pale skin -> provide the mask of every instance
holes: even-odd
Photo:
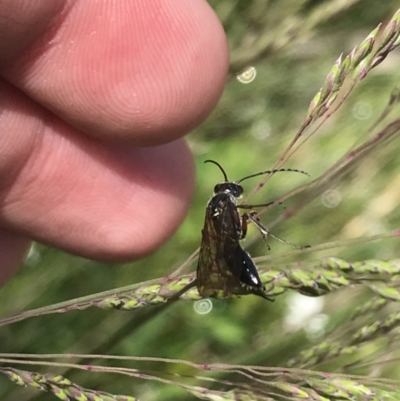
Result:
[[[0,286],[13,275],[21,264],[32,241],[36,240],[88,258],[118,262],[138,259],[154,251],[172,236],[185,217],[193,194],[195,182],[193,158],[182,137],[205,120],[217,103],[224,87],[228,65],[228,51],[225,34],[215,14],[205,0],[99,0],[95,1],[79,0],[0,0]]]

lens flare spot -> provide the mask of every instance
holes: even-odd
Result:
[[[370,104],[371,103],[363,102],[358,102],[354,105],[353,110],[353,115],[356,119],[361,120],[365,120],[370,118],[372,113],[372,108]]]
[[[321,196],[321,201],[324,206],[328,208],[333,208],[337,206],[338,206],[341,201],[341,195],[338,191],[334,190],[326,190]]]
[[[212,301],[209,299],[202,299],[200,300],[195,302],[193,308],[194,306],[194,310],[197,314],[204,315],[210,313],[213,307]]]
[[[238,74],[237,73],[236,78],[240,83],[244,84],[248,84],[252,82],[256,78],[257,72],[255,67],[251,66],[243,70]]]

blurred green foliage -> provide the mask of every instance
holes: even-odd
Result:
[[[37,244],[19,274],[0,291],[0,312],[2,316],[170,274],[199,246],[206,204],[216,183],[222,180],[221,173],[215,166],[202,164],[207,159],[217,160],[224,166],[230,179],[236,180],[248,174],[271,168],[284,150],[303,121],[310,101],[321,86],[332,65],[342,52],[346,54],[364,39],[377,24],[390,18],[399,6],[399,2],[389,0],[341,1],[269,0],[211,0],[210,4],[222,19],[230,44],[232,56],[231,74],[221,101],[207,121],[187,137],[196,159],[198,175],[196,196],[187,219],[173,238],[157,252],[145,259],[131,264],[113,265],[86,260]],[[314,318],[304,317],[304,322],[290,323],[291,310],[302,302],[293,295],[279,297],[273,304],[254,296],[228,300],[214,300],[211,313],[203,315],[195,313],[193,303],[181,301],[166,308],[153,307],[133,312],[104,311],[93,309],[39,317],[1,328],[0,341],[2,352],[29,353],[98,353],[185,359],[200,363],[224,362],[283,366],[303,349],[322,340],[324,332],[347,319],[354,308],[368,298],[368,291],[349,288],[323,298],[316,317],[328,317],[327,325],[313,331]],[[400,148],[395,141],[392,146],[380,149],[330,188],[331,192],[318,196],[297,214],[274,227],[273,232],[291,242],[312,244],[376,234],[400,227],[399,198]],[[338,113],[284,165],[305,170],[314,178],[327,169],[352,146],[367,136],[367,130],[384,108],[393,87],[400,82],[400,55],[398,49],[366,78]],[[106,375],[91,374],[53,369],[82,385],[118,394],[130,394],[144,400],[189,400],[188,394],[176,387]],[[331,255],[356,260],[371,258],[390,259],[398,256],[398,239],[382,241],[305,255],[305,259]],[[305,182],[305,177],[292,174],[275,175],[252,202],[268,202]],[[0,375],[0,400],[53,400],[55,396],[16,387]],[[271,239],[269,252],[262,240],[249,241],[251,254],[255,256],[288,251],[287,246]],[[184,374],[197,374],[194,370],[177,365],[143,363],[137,364],[140,369],[155,369]],[[245,86],[234,79],[234,74],[250,64],[257,68],[257,79]],[[261,217],[266,226],[285,211],[284,206],[279,206]],[[399,378],[399,370],[382,366],[382,376]],[[325,207],[327,197],[339,200],[335,207]],[[257,182],[245,182],[245,189],[250,191]],[[296,203],[296,196],[285,203],[287,208]],[[249,238],[258,237],[256,230],[250,230]],[[311,302],[302,308],[312,308]]]

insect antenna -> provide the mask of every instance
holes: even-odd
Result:
[[[218,166],[221,171],[223,174],[225,181],[225,182],[229,182],[228,177],[227,179],[227,175],[225,171],[221,165],[217,162],[213,160],[207,160],[203,162],[206,163],[212,163]]]
[[[250,175],[243,178],[235,182],[238,184],[243,181],[247,179],[255,177],[266,174],[274,174],[278,172],[294,172],[303,174],[308,176],[310,175],[306,172],[302,170],[287,168],[283,169],[279,169],[269,170],[253,174]]]

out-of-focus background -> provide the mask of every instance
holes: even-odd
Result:
[[[222,180],[221,172],[214,165],[202,163],[207,159],[215,159],[223,165],[230,179],[236,180],[246,175],[271,168],[285,149],[304,120],[310,102],[323,83],[326,76],[341,53],[347,54],[381,22],[386,23],[400,6],[400,1],[356,0],[341,1],[267,0],[211,0],[211,4],[224,24],[231,48],[231,73],[222,100],[207,121],[187,137],[197,162],[197,191],[190,213],[176,235],[158,251],[145,259],[131,264],[115,265],[96,262],[69,255],[58,250],[35,244],[23,268],[0,292],[0,312],[2,316],[168,275],[199,246],[206,204],[216,183]],[[30,353],[98,353],[185,359],[200,363],[261,364],[267,366],[286,366],[287,361],[302,350],[322,341],[327,332],[371,295],[366,288],[345,288],[321,298],[304,297],[294,292],[279,296],[273,304],[255,296],[212,301],[212,310],[206,314],[196,313],[194,301],[179,301],[157,313],[150,307],[131,312],[91,309],[30,319],[0,329],[1,352]],[[400,228],[400,171],[399,142],[393,141],[390,146],[381,148],[293,216],[274,226],[272,232],[288,241],[301,244],[316,244],[378,234]],[[284,166],[307,170],[313,179],[327,169],[350,148],[368,137],[367,130],[383,110],[394,87],[400,83],[400,51],[396,50],[362,82],[345,104]],[[68,378],[86,387],[122,394],[129,394],[144,400],[189,400],[191,396],[180,388],[153,382],[71,371],[67,372],[55,369],[50,372],[67,374]],[[329,255],[353,260],[398,258],[399,240],[390,239],[301,255],[287,261],[316,259]],[[280,173],[271,178],[268,183],[251,201],[258,203],[271,201],[308,180],[305,176],[289,173]],[[54,395],[17,387],[0,375],[0,399],[9,401],[52,400]],[[290,251],[290,246],[269,239],[270,251],[265,245],[254,228],[249,228],[249,249],[252,257]],[[196,373],[181,366],[141,363],[136,367],[185,374]],[[296,196],[261,217],[266,226],[296,202]],[[243,69],[252,66],[256,68],[256,80],[243,85],[234,76]],[[399,368],[381,366],[381,376],[399,378]],[[244,182],[245,189],[250,192],[258,180]],[[43,372],[50,369],[31,368]]]

